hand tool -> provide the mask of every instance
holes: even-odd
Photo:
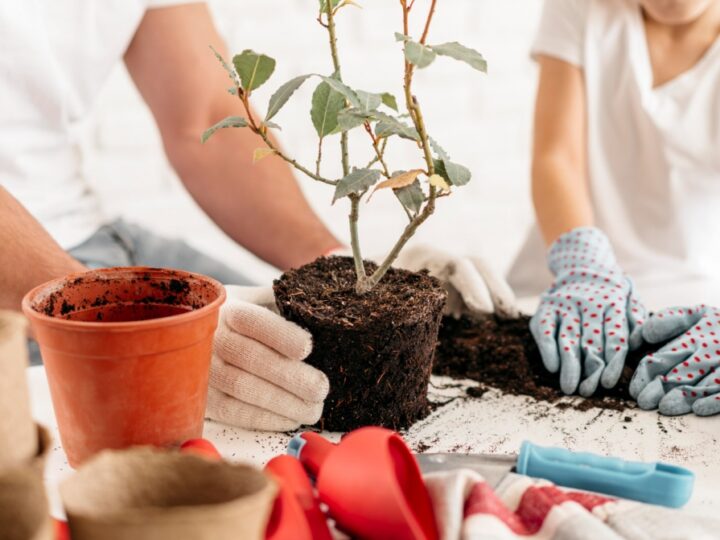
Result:
[[[685,468],[660,462],[652,463],[629,461],[582,452],[575,452],[561,448],[542,447],[526,441],[522,444],[519,454],[506,456],[462,454],[421,454],[415,455],[423,472],[468,468],[480,472],[489,484],[494,487],[510,472],[546,479],[560,486],[589,491],[654,504],[677,508],[687,503],[692,493],[694,481],[694,473]]]

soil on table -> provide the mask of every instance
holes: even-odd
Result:
[[[475,380],[480,383],[479,387],[469,388],[468,395],[479,398],[488,388],[495,388],[507,394],[525,395],[541,401],[555,402],[567,396],[559,389],[559,374],[548,372],[545,368],[535,341],[529,329],[529,317],[522,315],[519,319],[505,320],[493,315],[475,319],[464,317],[458,319],[443,317],[433,370],[435,374]],[[629,394],[629,383],[633,373],[639,362],[652,349],[642,348],[629,354],[619,383],[612,390],[599,386],[596,394],[588,398],[576,397],[570,402],[555,403],[557,408],[587,410],[595,407],[620,411],[637,406]]]
[[[284,317],[309,330],[314,340],[313,352],[305,361],[326,373],[330,382],[330,390],[319,427],[333,431],[347,431],[366,425],[379,425],[394,429],[404,429],[430,412],[427,394],[433,356],[446,294],[440,283],[425,272],[415,273],[391,268],[374,290],[360,296],[355,293],[355,271],[352,259],[345,257],[328,257],[287,272],[273,283],[277,306]],[[368,275],[376,269],[376,264],[364,262]]]

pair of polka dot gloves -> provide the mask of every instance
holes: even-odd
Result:
[[[673,415],[685,414],[692,411],[699,415],[710,415],[720,413],[720,313],[717,309],[701,306],[690,308],[668,308],[648,318],[646,310],[634,291],[632,282],[619,268],[609,241],[602,231],[595,228],[584,227],[575,229],[561,236],[551,247],[548,257],[549,267],[556,279],[549,289],[541,296],[540,306],[530,322],[530,329],[538,345],[545,367],[553,373],[560,371],[560,387],[567,394],[578,392],[584,396],[591,396],[600,384],[606,388],[615,387],[622,373],[628,352],[639,347],[644,341],[651,344],[665,344],[658,351],[643,358],[631,380],[630,393],[644,410],[658,408],[662,414]]]

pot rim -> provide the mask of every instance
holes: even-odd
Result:
[[[208,276],[179,269],[142,266],[124,266],[93,269],[69,274],[46,282],[35,287],[25,294],[21,303],[22,310],[26,317],[46,325],[78,331],[96,331],[100,330],[115,331],[135,331],[139,329],[152,329],[186,323],[202,317],[218,308],[223,304],[227,297],[225,287],[218,281]],[[200,308],[189,311],[185,313],[145,320],[114,322],[97,322],[70,320],[47,315],[34,309],[32,305],[39,294],[50,288],[61,289],[63,283],[81,277],[94,274],[108,274],[112,272],[118,272],[126,274],[152,273],[159,274],[166,274],[171,273],[176,276],[197,279],[210,284],[219,293],[216,299]]]

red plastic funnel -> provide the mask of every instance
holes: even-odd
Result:
[[[280,486],[280,491],[275,503],[266,532],[266,540],[333,540],[327,525],[326,518],[319,507],[311,484],[303,467],[297,459],[286,455],[273,458],[264,469],[277,480]]]
[[[315,479],[320,501],[328,505],[330,515],[335,519],[339,527],[354,537],[363,539],[434,540],[438,537],[431,501],[417,463],[410,450],[398,434],[392,431],[376,427],[366,427],[351,432],[335,445],[316,433],[308,432],[296,436],[290,444],[289,453],[296,456]]]

